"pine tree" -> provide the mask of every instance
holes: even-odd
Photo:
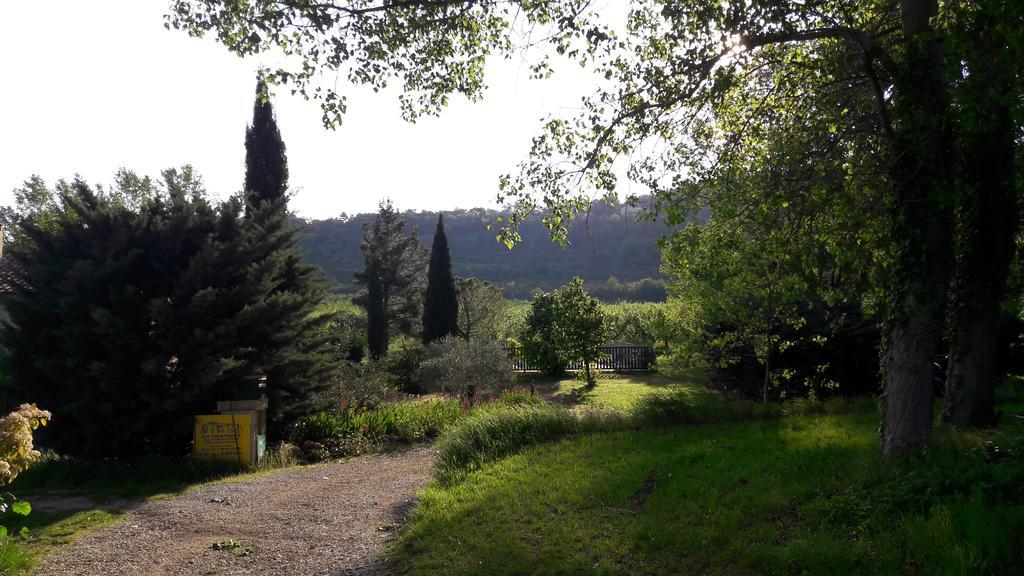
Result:
[[[406,236],[404,220],[389,201],[381,203],[378,214],[372,223],[364,223],[362,249],[365,265],[364,272],[355,274],[356,283],[361,287],[360,291],[352,301],[366,310],[368,347],[371,358],[378,359],[387,354],[392,329],[411,335],[419,315],[425,259],[425,255],[416,230]]]
[[[458,332],[458,303],[448,244],[443,222],[443,215],[439,214],[436,231],[433,240],[427,276],[427,284],[424,301],[423,324],[423,342],[427,344]]]
[[[276,202],[285,197],[288,183],[288,171],[286,149],[277,125],[266,82],[261,76],[257,82],[252,123],[246,130],[245,141],[246,155],[245,164],[246,168],[244,190],[248,211],[263,202]]]
[[[24,231],[30,241],[12,254],[22,266],[27,288],[6,302],[12,323],[4,327],[4,344],[10,353],[12,388],[7,396],[14,402],[36,402],[59,409],[60,422],[47,428],[47,437],[54,447],[71,454],[93,456],[130,456],[145,453],[183,454],[191,441],[193,414],[214,410],[216,400],[231,399],[242,379],[258,372],[269,375],[270,435],[283,436],[288,419],[322,407],[320,391],[330,382],[332,359],[325,333],[312,313],[322,289],[309,267],[300,264],[294,249],[295,233],[279,208],[272,217],[261,212],[275,207],[265,203],[254,218],[243,218],[242,198],[212,205],[191,171],[166,171],[161,193],[125,204],[114,191],[94,191],[80,181],[60,194],[59,220],[44,225],[27,222]]]

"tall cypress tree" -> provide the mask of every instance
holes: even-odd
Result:
[[[244,190],[248,212],[263,202],[276,202],[285,197],[288,183],[288,172],[286,150],[276,120],[265,81],[261,76],[257,82],[252,123],[246,130],[245,140],[246,156],[245,164],[246,168]]]
[[[424,303],[423,322],[423,340],[426,344],[456,333],[458,329],[458,305],[449,249],[443,222],[443,215],[439,214],[437,226],[431,250]]]

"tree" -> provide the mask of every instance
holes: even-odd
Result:
[[[288,181],[288,169],[285,145],[279,131],[265,80],[261,76],[257,82],[252,124],[246,128],[245,140],[245,178],[244,187],[247,209],[258,207],[262,202],[277,203],[286,197]]]
[[[362,248],[365,264],[364,271],[355,275],[356,282],[362,289],[352,301],[367,311],[367,338],[370,357],[377,360],[387,354],[392,328],[404,333],[411,333],[419,311],[424,272],[425,254],[415,229],[409,236],[405,232],[405,221],[389,201],[380,203],[377,218],[371,223],[364,224]]]
[[[553,293],[539,295],[534,299],[527,319],[523,342],[526,354],[540,364],[548,367],[547,372],[560,373],[569,362],[580,363],[588,385],[592,387],[597,383],[590,366],[599,357],[599,347],[605,342],[604,315],[598,301],[587,294],[581,278],[574,278],[571,282]]]
[[[287,210],[288,194],[288,165],[285,146],[278,128],[266,83],[262,77],[257,82],[252,123],[246,130],[245,141],[246,154],[244,187],[245,218],[244,231],[258,237],[265,252],[252,254],[253,261],[263,270],[272,287],[269,296],[281,302],[280,334],[267,335],[267,340],[276,342],[279,357],[267,367],[271,419],[279,423],[301,417],[308,406],[303,400],[313,390],[323,390],[327,384],[328,374],[339,360],[330,351],[327,336],[318,328],[330,322],[330,317],[315,314],[326,293],[326,286],[317,268],[304,263],[304,258],[297,248],[297,230]]]
[[[852,180],[869,166],[884,172],[887,274],[885,280],[885,393],[881,440],[883,453],[919,451],[931,434],[933,361],[948,311],[947,295],[958,252],[1008,254],[1017,224],[998,220],[999,233],[973,234],[983,226],[979,217],[1019,194],[1020,183],[977,186],[981,177],[953,152],[974,132],[957,121],[975,70],[1001,88],[1005,77],[1012,90],[973,91],[973,110],[1010,109],[1014,134],[1019,134],[1021,111],[1019,63],[1024,47],[1024,10],[1018,1],[944,2],[918,0],[817,3],[735,2],[692,4],[650,0],[634,4],[622,35],[583,0],[563,2],[406,2],[372,6],[357,2],[292,4],[277,11],[251,11],[244,5],[213,0],[176,1],[167,23],[197,36],[214,29],[228,48],[243,55],[280,46],[303,62],[300,70],[276,70],[273,78],[291,83],[304,93],[318,72],[344,71],[353,81],[378,86],[397,76],[405,84],[404,115],[438,112],[452,92],[480,97],[483,61],[491,53],[511,54],[516,48],[514,22],[545,27],[543,38],[553,51],[592,68],[602,85],[574,117],[548,120],[517,175],[502,178],[503,196],[517,207],[501,237],[511,245],[520,239],[516,226],[543,204],[549,214],[545,219],[556,239],[563,240],[575,212],[585,209],[589,197],[616,194],[616,163],[629,157],[630,176],[654,192],[657,208],[678,215],[701,205],[690,184],[714,179],[781,119],[798,134],[821,134],[819,126],[830,128],[815,148],[846,148]],[[988,356],[986,311],[968,306],[953,327],[954,363],[964,362],[964,384],[952,383],[973,397],[991,388],[991,378],[979,369]],[[954,302],[967,302],[972,296],[1003,293],[1001,265],[955,285]],[[1006,158],[1016,157],[1019,138],[994,137],[982,162],[1006,175]],[[345,110],[341,96],[329,89],[315,94],[322,99],[325,123],[333,125]],[[542,59],[533,70],[539,75],[549,74],[549,60]],[[974,47],[968,38],[992,38],[990,46]],[[294,33],[314,21],[316,33]],[[985,61],[993,48],[1006,57]],[[999,299],[981,297],[988,311]],[[985,74],[987,63],[1006,73]],[[976,387],[969,373],[987,381]],[[954,238],[954,211],[960,231]],[[996,120],[1002,113],[981,115]]]
[[[459,307],[447,239],[444,228],[443,215],[439,214],[430,254],[423,310],[423,342],[426,344],[456,333],[458,328]]]
[[[493,340],[497,338],[498,325],[501,320],[505,310],[506,303],[500,288],[495,284],[475,278],[456,278],[456,290],[458,302],[458,335],[465,340],[471,340],[480,338]]]
[[[73,454],[108,457],[151,453],[180,454],[187,450],[192,434],[192,415],[214,409],[216,401],[232,398],[240,380],[257,372],[269,375],[271,434],[282,436],[290,417],[321,407],[319,392],[328,385],[332,366],[319,320],[309,314],[317,299],[309,293],[282,287],[283,271],[293,264],[294,231],[279,218],[242,219],[240,198],[212,205],[191,169],[165,171],[157,193],[133,206],[113,191],[95,192],[81,180],[59,194],[60,218],[50,226],[25,225],[26,248],[12,253],[23,269],[27,287],[8,301],[11,324],[4,329],[3,340],[11,355],[12,397],[42,396],[61,408],[60,417],[48,432],[54,447]]]

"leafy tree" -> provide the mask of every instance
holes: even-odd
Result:
[[[464,339],[469,340],[480,338],[493,340],[497,339],[498,325],[505,309],[505,300],[499,287],[492,283],[473,278],[456,278],[456,290],[458,302],[458,335]]]
[[[354,278],[362,290],[352,300],[367,311],[367,341],[371,358],[378,359],[387,354],[392,328],[406,334],[411,333],[419,313],[424,272],[425,254],[418,237],[418,231],[414,230],[410,236],[405,234],[405,222],[389,201],[381,203],[377,217],[372,223],[366,222],[363,227],[363,241],[361,246],[366,268]]]
[[[593,386],[597,383],[590,366],[599,356],[599,348],[605,341],[604,315],[598,301],[587,294],[581,279],[575,278],[568,284],[553,293],[538,295],[534,300],[526,320],[526,328],[523,338],[524,351],[539,365],[547,366],[550,373],[560,373],[569,362],[579,363],[589,386]]]
[[[459,305],[446,234],[444,230],[443,215],[439,214],[431,250],[427,275],[427,284],[424,297],[423,320],[423,342],[426,344],[456,333],[458,329]]]
[[[546,28],[541,45],[593,69],[602,85],[574,117],[548,120],[517,175],[502,179],[505,197],[517,206],[501,236],[510,244],[520,240],[516,226],[543,204],[554,236],[562,241],[575,213],[586,208],[589,197],[616,193],[616,161],[630,157],[630,177],[654,191],[657,207],[679,215],[702,201],[692,184],[712,180],[741,164],[746,150],[781,123],[797,135],[814,136],[815,146],[803,150],[846,149],[851,182],[873,169],[883,174],[886,273],[882,311],[886,336],[882,444],[885,453],[918,451],[930,435],[933,397],[931,363],[949,313],[953,312],[953,358],[952,403],[967,407],[953,419],[986,419],[993,379],[983,366],[991,356],[992,313],[1006,292],[1004,273],[1020,218],[999,218],[1015,205],[1021,184],[1011,177],[1019,143],[1021,92],[1020,60],[1024,55],[1024,8],[1014,0],[940,3],[936,0],[871,1],[819,3],[729,2],[715,4],[646,0],[632,4],[625,29],[617,32],[587,1],[545,2],[412,1],[375,6],[352,0],[335,4],[293,3],[276,10],[250,10],[248,5],[214,0],[175,1],[167,24],[198,36],[213,30],[228,48],[243,55],[278,47],[299,58],[297,68],[276,70],[272,76],[322,100],[325,124],[334,125],[346,108],[337,91],[310,88],[317,73],[344,73],[354,82],[378,87],[397,77],[405,89],[403,112],[408,117],[437,112],[455,91],[477,99],[484,90],[482,68],[488,54],[513,54],[519,34],[515,23]],[[969,274],[980,254],[992,254],[995,264],[984,274]],[[953,286],[953,311],[949,310],[949,286],[956,270],[967,270]],[[533,70],[539,75],[551,73],[550,60],[542,57]],[[997,231],[979,234],[992,221]]]
[[[288,169],[285,145],[279,131],[265,80],[261,76],[257,82],[252,123],[246,130],[245,139],[245,177],[244,188],[247,206],[255,207],[264,202],[278,203],[286,197],[288,181]]]

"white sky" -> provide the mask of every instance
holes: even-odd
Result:
[[[211,192],[223,197],[239,189],[243,177],[244,129],[251,117],[257,61],[240,59],[210,39],[199,40],[163,28],[166,0],[34,0],[3,3],[0,27],[0,205],[13,202],[12,189],[34,173],[50,182],[80,174],[91,183],[109,183],[120,166],[156,176],[161,169],[188,163],[196,167]],[[472,104],[459,97],[440,118],[426,118],[413,125],[400,120],[396,95],[349,90],[349,109],[344,125],[332,133],[321,127],[319,106],[278,89],[274,99],[279,125],[288,149],[293,210],[310,219],[373,211],[381,198],[390,197],[400,209],[443,209],[494,206],[499,174],[512,171],[525,154],[543,116],[576,106],[590,84],[586,74],[560,69],[552,81],[529,80],[526,64],[496,60],[488,71],[489,90],[483,102]]]

